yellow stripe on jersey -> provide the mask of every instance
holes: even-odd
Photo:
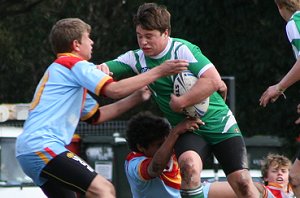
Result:
[[[45,85],[49,78],[49,73],[47,72],[43,77],[41,80],[41,83],[38,90],[37,89],[36,95],[35,95],[33,100],[30,106],[30,110],[34,109],[38,104],[40,100],[42,93],[45,87]]]
[[[46,165],[49,161],[49,160],[44,153],[37,151],[39,152],[35,152],[45,163]]]
[[[82,119],[80,120],[84,121],[90,118],[91,116],[95,114],[99,107],[99,105],[98,104],[94,106],[90,112],[80,118]]]
[[[100,91],[108,80],[112,80],[112,77],[108,76],[105,76],[98,84],[95,89],[95,93],[96,95],[100,95]]]

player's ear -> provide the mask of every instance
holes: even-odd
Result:
[[[169,36],[169,30],[167,28],[162,34],[163,37],[166,38]]]
[[[80,51],[79,45],[80,47],[80,42],[78,40],[74,40],[72,43],[72,48],[73,50],[78,52],[79,51]]]

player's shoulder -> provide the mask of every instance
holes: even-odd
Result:
[[[181,51],[181,53],[187,52],[188,51],[192,53],[197,53],[202,51],[200,50],[199,46],[191,42],[184,39],[178,38],[172,38],[173,46],[174,44],[175,51]]]
[[[79,62],[88,62],[79,57],[69,56],[63,56],[58,58],[53,62],[59,64],[69,69],[73,69],[71,68],[75,66],[73,65],[75,65]]]
[[[293,20],[299,22],[300,20],[300,11],[296,11],[292,16],[290,20]]]
[[[126,161],[130,161],[135,159],[146,158],[144,157],[146,156],[141,153],[135,152],[131,152],[127,155],[126,160]]]
[[[118,60],[122,59],[131,60],[137,60],[138,58],[139,57],[143,55],[143,51],[140,49],[133,49],[135,50],[130,50],[120,55],[117,59]]]
[[[294,13],[291,18],[287,21],[286,28],[287,30],[293,28],[295,28],[300,25],[300,11],[298,11]]]
[[[185,45],[189,47],[190,46],[196,46],[196,45],[189,41],[181,38],[172,38],[173,43],[177,44],[178,45]]]

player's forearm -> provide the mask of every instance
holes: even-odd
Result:
[[[115,82],[109,84],[105,89],[104,94],[109,97],[115,99],[123,98],[123,97],[127,96],[137,90],[153,82],[160,77],[161,77],[161,75],[158,70],[154,68],[146,72],[133,77],[128,78]]]
[[[179,136],[178,134],[171,132],[170,133],[165,141],[155,154],[151,162],[150,175],[153,177],[159,176],[163,171],[166,167],[166,166],[170,159],[173,153],[173,148]]]
[[[113,119],[116,118],[129,110],[135,106],[143,102],[141,95],[135,94],[131,94],[131,95],[116,102],[111,104],[100,107],[100,114],[99,118],[95,124],[99,124]]]
[[[216,91],[218,91],[219,87],[219,84],[217,80],[206,78],[199,78],[196,83],[187,93],[182,96],[180,96],[180,100],[183,108],[199,103],[208,97]]]
[[[278,84],[280,89],[286,90],[284,89],[286,89],[292,85],[296,82],[300,80],[300,60],[299,58],[291,69]]]

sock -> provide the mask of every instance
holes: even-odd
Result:
[[[183,189],[179,192],[181,192],[181,197],[184,198],[204,198],[203,190],[203,186],[201,184],[200,186],[194,189]]]

